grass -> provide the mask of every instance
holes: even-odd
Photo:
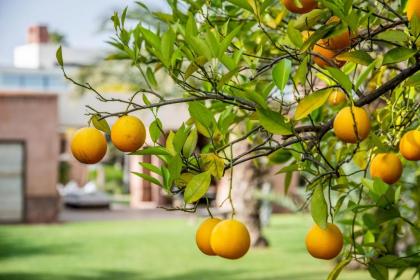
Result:
[[[278,216],[273,218],[271,226],[266,229],[266,234],[272,244],[269,249],[252,250],[243,258],[237,261],[226,260],[218,257],[209,257],[201,254],[195,246],[194,235],[198,220],[163,220],[92,222],[46,225],[20,225],[0,226],[0,279],[15,280],[46,280],[50,279],[85,280],[100,279],[109,280],[113,279],[170,280],[207,280],[212,279],[235,280],[306,280],[325,279],[334,263],[313,259],[306,252],[303,241],[307,228],[311,222],[308,216]],[[358,279],[370,279],[369,273],[362,271],[344,273],[338,278],[343,280]]]

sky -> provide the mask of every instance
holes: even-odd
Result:
[[[53,31],[57,31],[66,35],[66,39],[70,46],[81,48],[107,48],[105,41],[109,38],[110,34],[99,30],[103,20],[111,17],[114,11],[121,11],[125,7],[134,5],[134,0],[0,0],[0,65],[11,65],[13,60],[13,51],[14,47],[25,43],[26,37],[26,31],[29,26],[37,24],[46,24]],[[164,0],[147,0],[143,1],[146,5],[153,5],[159,7],[163,6]]]

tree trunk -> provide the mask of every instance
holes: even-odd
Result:
[[[268,240],[263,236],[260,214],[261,202],[256,196],[256,192],[262,189],[266,180],[269,170],[265,165],[257,166],[251,161],[248,161],[234,167],[233,171],[232,192],[232,197],[235,210],[235,218],[246,224],[251,236],[251,245],[255,247],[268,247]],[[228,195],[228,193],[230,182],[230,170],[227,170],[224,178],[219,189],[223,189],[222,193],[218,193],[219,201],[225,200]],[[237,143],[237,147],[233,154],[237,155],[249,148],[247,144],[243,145]],[[231,209],[229,201],[228,200],[224,202],[222,209],[231,213]]]

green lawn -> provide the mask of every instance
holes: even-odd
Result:
[[[278,216],[273,219],[271,226],[265,230],[272,245],[270,249],[253,250],[240,260],[234,261],[202,255],[195,246],[194,234],[198,221],[188,220],[163,220],[96,222],[27,226],[0,226],[0,279],[15,280],[63,279],[76,280],[107,279],[176,280],[201,280],[212,279],[235,280],[300,280],[325,279],[333,263],[311,258],[306,252],[303,241],[307,228],[311,222],[307,216]],[[346,272],[338,279],[371,279],[366,272]]]

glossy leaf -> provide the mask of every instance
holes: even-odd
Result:
[[[326,200],[325,200],[322,186],[316,186],[313,193],[311,200],[311,214],[314,221],[317,225],[324,229],[328,228],[327,227],[327,222],[328,212]]]
[[[296,110],[294,117],[295,120],[299,120],[304,118],[314,111],[320,107],[325,104],[325,103],[328,99],[331,90],[321,90],[313,93],[303,98],[299,103]]]
[[[185,190],[184,195],[184,201],[187,203],[191,203],[195,202],[205,195],[207,192],[209,188],[211,180],[211,176],[209,171],[205,171],[207,172],[204,172],[194,176],[188,183]]]

